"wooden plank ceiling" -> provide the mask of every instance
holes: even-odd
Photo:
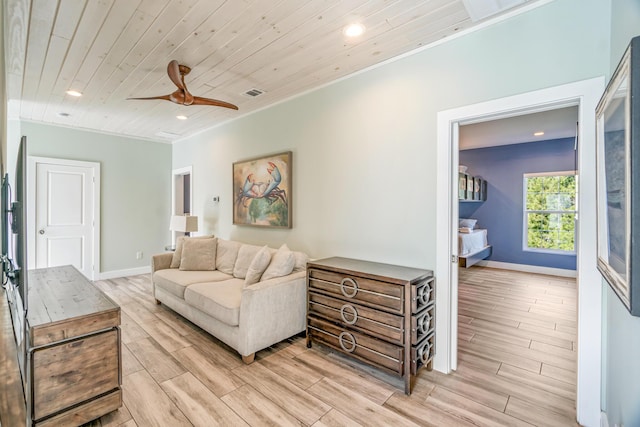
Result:
[[[85,0],[5,0],[7,71],[7,89],[10,113],[24,120],[82,128],[161,141],[177,140],[327,83],[391,58],[434,42],[475,25],[465,7],[468,0]],[[184,79],[192,94],[226,101],[237,105],[240,111],[208,106],[183,106],[162,100],[134,101],[125,98],[164,95],[177,90],[167,76],[166,67],[173,58],[193,69]],[[367,27],[364,35],[351,42],[341,32],[346,24],[357,21]],[[243,94],[254,87],[265,93],[255,98]],[[525,0],[500,0],[507,4],[501,12]],[[78,98],[65,94],[70,89],[84,93]],[[186,115],[188,120],[177,120],[175,115]]]

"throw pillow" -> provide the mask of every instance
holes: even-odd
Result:
[[[203,235],[205,236],[189,237],[185,236],[181,236],[176,239],[176,245],[171,264],[169,268],[179,268],[182,256],[183,244],[184,240],[189,239],[205,239],[214,238],[214,235]]]
[[[234,266],[237,258],[241,243],[233,241],[224,240],[218,238],[217,241],[216,264],[216,268],[220,271],[226,274],[233,275]]]
[[[269,264],[271,259],[271,255],[267,246],[265,246],[258,251],[251,263],[247,271],[245,279],[245,287],[256,283],[260,281],[263,273]]]
[[[295,257],[295,265],[293,271],[297,272],[306,270],[306,266],[309,259],[308,255],[302,252],[299,252],[295,251],[293,253]]]
[[[246,244],[242,244],[238,252],[233,271],[233,276],[236,278],[245,279],[247,271],[250,265],[258,251],[262,250],[262,247],[253,245]]]
[[[478,220],[474,219],[460,218],[459,221],[459,227],[461,228],[465,228],[474,229],[475,226]]]
[[[292,272],[295,265],[295,257],[294,253],[290,251],[286,244],[283,244],[273,256],[269,265],[262,275],[261,280],[268,280],[268,279],[286,276]]]
[[[179,270],[203,271],[211,271],[216,269],[216,253],[217,243],[215,238],[211,238],[207,239],[186,239],[183,241],[182,254]]]

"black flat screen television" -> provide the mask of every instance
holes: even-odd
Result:
[[[2,199],[2,266],[6,280],[5,287],[9,287],[9,291],[19,295],[23,313],[25,316],[28,308],[27,287],[27,211],[26,207],[27,179],[27,144],[26,137],[22,136],[18,152],[15,173],[15,178],[12,184],[8,173],[3,177],[0,195]]]

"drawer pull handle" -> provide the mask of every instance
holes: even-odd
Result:
[[[418,357],[422,363],[422,364],[426,364],[430,358],[431,348],[432,347],[431,343],[427,342],[425,345],[421,346],[418,350]]]
[[[342,294],[346,297],[351,298],[355,297],[358,291],[358,286],[356,282],[352,279],[350,278],[343,278],[341,282],[340,287]],[[353,292],[349,292],[351,286],[353,288]],[[349,287],[346,287],[345,284],[348,284]]]
[[[418,290],[418,297],[420,304],[424,305],[428,303],[430,299],[431,293],[431,287],[428,285],[424,286]]]
[[[342,349],[346,352],[348,353],[352,353],[356,348],[356,342],[355,337],[351,334],[347,332],[341,332],[339,336],[339,344]],[[347,341],[349,345],[345,345],[345,341]],[[349,337],[346,340],[345,337]]]
[[[420,317],[417,322],[418,326],[418,328],[421,334],[425,334],[429,331],[431,323],[431,317],[428,312],[426,314]]]
[[[350,325],[354,325],[357,322],[358,318],[358,314],[356,308],[350,305],[346,304],[345,304],[340,308],[340,313],[342,320],[346,323]],[[351,316],[352,318],[351,320],[347,320],[347,315]],[[350,313],[346,313],[347,309],[353,311]]]

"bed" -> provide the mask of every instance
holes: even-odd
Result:
[[[490,256],[492,251],[492,246],[488,245],[486,229],[472,229],[460,228],[465,232],[458,232],[458,245],[459,253],[458,258],[460,267],[468,268],[480,261]]]

